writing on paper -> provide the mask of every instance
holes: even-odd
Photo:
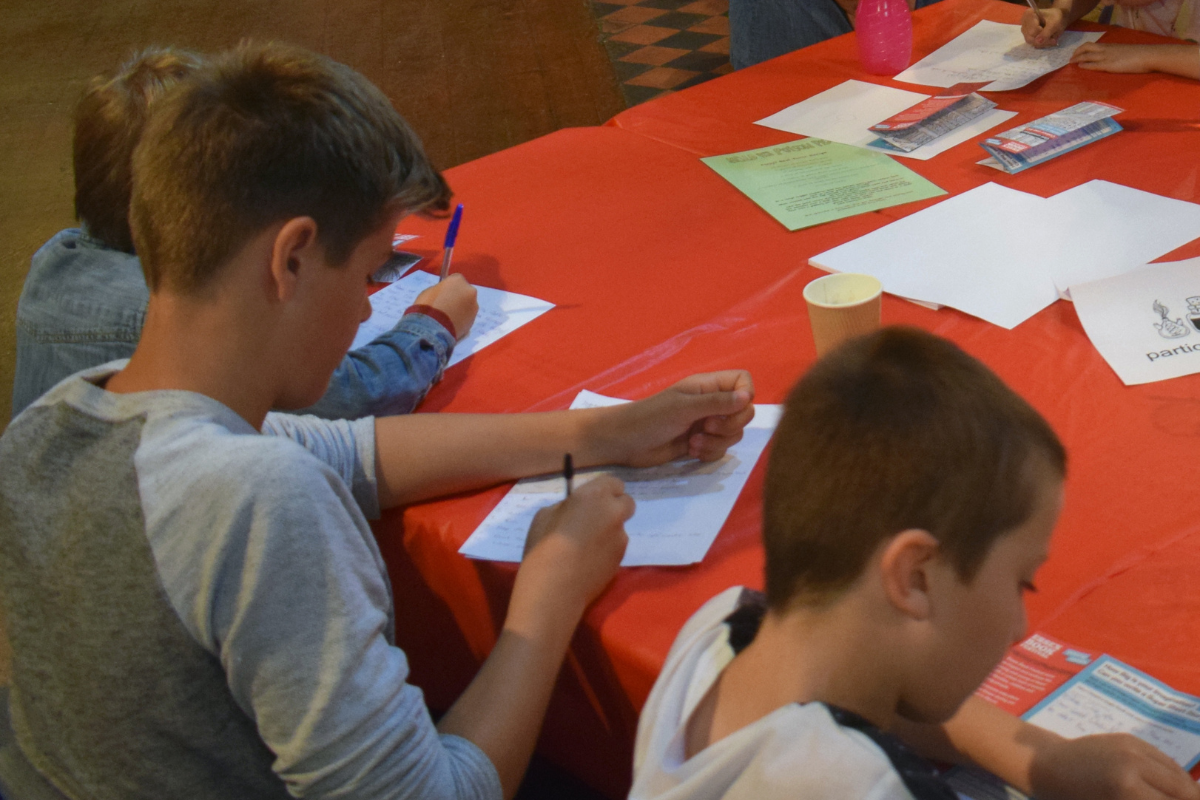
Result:
[[[1026,44],[1019,25],[1005,24],[984,20],[895,77],[898,81],[931,86],[950,87],[960,83],[987,83],[980,91],[1001,91],[1021,88],[1039,77],[1067,65],[1073,52],[1081,43],[1099,40],[1103,33],[1069,31],[1062,33],[1057,47],[1039,49]]]
[[[722,459],[707,464],[690,458],[650,468],[608,467],[576,471],[576,486],[603,474],[614,475],[625,482],[625,490],[637,503],[635,514],[625,525],[630,540],[621,565],[676,565],[700,562],[719,532],[774,429],[780,413],[780,406],[756,406],[756,418],[746,427],[742,441],[730,448]],[[537,511],[564,499],[566,484],[560,475],[520,480],[484,520],[459,551],[471,558],[514,562],[521,561],[527,532]],[[571,408],[587,408],[626,402],[583,391],[572,404]]]
[[[554,304],[535,298],[476,285],[479,309],[476,319],[468,335],[456,345],[447,366],[456,364],[551,309]],[[438,277],[422,271],[412,272],[371,296],[372,316],[361,325],[350,349],[359,348],[392,329],[420,293],[438,282]]]

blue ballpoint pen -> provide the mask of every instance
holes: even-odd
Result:
[[[444,252],[439,281],[446,279],[449,274],[453,251],[457,235],[463,212],[463,204],[458,204],[453,215],[446,234],[444,245]]]

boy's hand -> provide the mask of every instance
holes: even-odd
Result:
[[[1200,787],[1162,751],[1131,735],[1125,734],[1104,734],[1087,736],[1072,740],[1063,740],[1040,755],[1032,765],[1030,777],[1033,791],[1040,800],[1200,800]]]
[[[460,273],[453,273],[444,280],[420,293],[414,303],[432,306],[446,314],[454,324],[456,337],[460,341],[466,336],[474,322],[478,311],[477,291]]]
[[[741,440],[744,427],[754,416],[754,389],[750,374],[741,369],[690,376],[661,392],[643,400],[610,408],[612,413],[598,429],[596,435],[607,455],[600,463],[613,463],[636,467],[654,466],[687,456],[709,462],[721,458],[729,447]]]
[[[1146,73],[1154,70],[1153,57],[1161,45],[1140,45],[1102,44],[1090,42],[1082,44],[1073,54],[1070,61],[1085,69],[1117,73]]]
[[[1021,28],[1026,42],[1037,48],[1048,48],[1057,46],[1059,38],[1067,26],[1063,10],[1051,7],[1040,10],[1046,26],[1038,22],[1037,15],[1031,10],[1026,11],[1022,19]]]
[[[570,624],[573,628],[582,612],[600,593],[616,573],[628,542],[624,524],[634,513],[635,502],[624,492],[624,484],[613,476],[600,475],[582,484],[564,501],[539,511],[531,525],[510,606],[509,619],[521,618],[524,614],[574,614]]]

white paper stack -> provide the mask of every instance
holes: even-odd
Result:
[[[885,291],[906,298],[950,306],[1010,330],[1078,284],[1130,271],[1200,236],[1200,206],[1103,181],[1093,181],[1046,199],[989,183],[942,202],[810,259],[810,264],[829,271],[866,273],[881,279]]]
[[[865,273],[877,277],[889,293],[916,300],[951,306],[1010,330],[1057,299],[1054,281],[1038,250],[1048,236],[1024,236],[1026,228],[1046,228],[1035,221],[1045,219],[1046,199],[988,183],[911,215],[860,238],[813,257],[810,264],[829,271]]]
[[[909,152],[903,152],[887,146],[870,146],[880,138],[868,130],[871,126],[889,118],[927,99],[930,95],[854,80],[850,80],[756,122],[762,126],[797,134],[880,151],[899,157],[927,160],[957,145],[979,136],[1011,119],[1017,113],[993,109],[972,122]]]
[[[1061,296],[1071,298],[1069,292],[1074,285],[1124,273],[1154,260],[1200,236],[1200,205],[1162,196],[1101,180],[1094,180],[1060,193],[1049,199],[1050,225],[1060,232],[1055,249],[1050,255],[1053,278]]]

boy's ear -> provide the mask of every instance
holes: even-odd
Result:
[[[312,267],[324,265],[324,253],[317,240],[317,222],[310,217],[298,217],[287,220],[279,229],[272,244],[269,270],[272,296],[279,301],[289,300],[296,294],[299,277]]]
[[[938,540],[926,530],[910,529],[896,534],[884,546],[880,562],[880,571],[883,590],[890,603],[903,614],[917,620],[927,619],[931,613],[932,603],[930,592],[932,581],[931,570],[937,562],[940,551]]]

